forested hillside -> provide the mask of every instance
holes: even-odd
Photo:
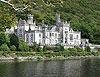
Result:
[[[61,15],[61,17],[62,21],[66,21],[66,20],[71,22],[71,26],[75,29],[73,30],[78,30],[82,32],[82,37],[85,38],[89,38],[91,43],[93,43],[100,44],[100,0],[9,0],[10,2],[10,3],[14,4],[15,8],[23,7],[27,7],[25,11],[21,12],[17,11],[13,11],[15,10],[13,9],[9,5],[2,2],[0,2],[0,30],[2,30],[6,27],[5,26],[9,26],[9,29],[10,27],[9,25],[13,24],[14,22],[15,24],[16,19],[19,19],[21,17],[22,19],[26,19],[27,21],[27,16],[25,16],[29,13],[34,14],[34,19],[37,23],[39,25],[41,24],[41,20],[44,20],[46,24],[52,25],[50,24],[55,24],[56,16],[55,18],[56,13],[62,14]],[[14,21],[13,23],[12,23],[13,19]]]

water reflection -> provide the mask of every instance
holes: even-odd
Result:
[[[0,63],[0,77],[99,77],[100,75],[100,59],[83,59],[81,60],[69,60],[53,61],[35,61],[31,62],[33,61],[25,62],[11,62],[13,63],[8,62]]]

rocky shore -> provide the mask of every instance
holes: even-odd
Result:
[[[51,57],[47,57],[43,56],[45,57],[39,56],[33,56],[21,57],[22,56],[18,57],[12,57],[10,56],[8,57],[3,56],[1,57],[0,58],[1,63],[3,61],[31,61],[29,60],[33,61],[44,60],[62,60],[75,59],[82,59],[95,58],[100,58],[100,56],[73,56],[67,57],[61,56]]]

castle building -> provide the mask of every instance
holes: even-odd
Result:
[[[42,21],[42,25],[41,26],[37,26],[35,20],[33,23],[33,15],[28,15],[28,19],[27,21],[20,19],[18,23],[15,27],[14,29],[14,33],[20,38],[18,39],[24,40],[28,45],[32,45],[34,41],[35,43],[36,41],[36,43],[41,45],[42,46],[46,45],[51,46],[59,46],[61,44],[65,45],[63,46],[67,48],[76,46],[80,46],[82,42],[81,36],[81,32],[75,31],[71,28],[70,23],[69,24],[66,20],[66,22],[62,22],[60,18],[60,14],[56,14],[56,25],[53,25],[49,26],[44,23],[44,21]]]

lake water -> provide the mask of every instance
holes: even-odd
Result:
[[[88,59],[76,60],[61,60],[57,61],[59,60],[55,61],[36,61],[20,62],[0,62],[0,77],[100,77],[100,59],[96,58],[92,59]]]

